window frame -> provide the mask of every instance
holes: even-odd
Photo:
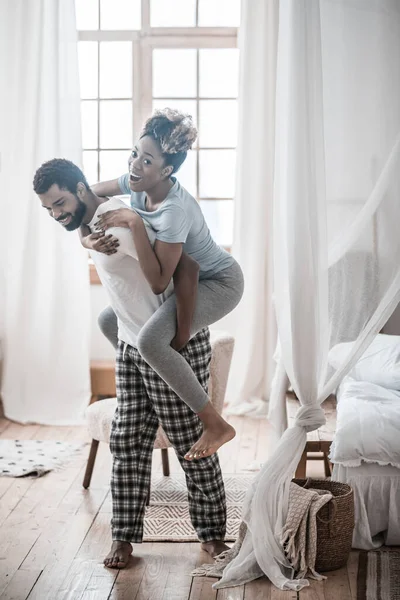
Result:
[[[152,27],[150,23],[150,0],[141,0],[141,20],[142,26],[140,30],[107,30],[101,29],[101,13],[99,0],[99,30],[78,30],[78,42],[98,42],[97,50],[98,54],[98,94],[96,99],[82,98],[80,102],[91,101],[96,101],[98,105],[97,124],[97,147],[83,150],[97,152],[97,177],[100,181],[100,161],[101,151],[128,151],[131,149],[119,148],[101,148],[100,143],[100,102],[110,100],[130,100],[132,104],[132,140],[136,139],[145,120],[152,112],[153,95],[152,84],[152,52],[156,49],[187,49],[192,48],[198,50],[212,48],[238,48],[238,27]],[[132,93],[130,98],[100,98],[100,42],[113,41],[132,42]],[[197,154],[196,191],[196,200],[209,202],[220,201],[231,201],[235,198],[223,198],[199,197],[199,154]],[[93,265],[90,265],[90,282],[99,285],[100,281]],[[197,111],[197,123],[199,119],[199,83],[197,79],[197,95],[190,99],[196,101]],[[213,147],[212,150],[232,150],[232,147]],[[196,0],[196,24],[198,21],[199,0]],[[200,150],[209,149],[200,145]],[[194,151],[200,152],[197,145]],[[199,69],[197,69],[197,78],[199,78]],[[229,97],[223,100],[233,99]],[[197,62],[199,56],[197,51]],[[216,100],[220,98],[211,98]]]

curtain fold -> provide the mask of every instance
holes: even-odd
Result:
[[[272,299],[273,276],[272,255],[272,213],[274,160],[275,96],[278,19],[278,0],[247,0],[242,2],[242,17],[239,37],[240,57],[239,128],[233,254],[241,264],[245,278],[245,289],[243,299],[234,314],[235,324],[235,350],[227,394],[230,401],[228,412],[258,416],[266,416],[267,402],[274,369],[273,355],[276,343],[276,327]]]
[[[80,99],[74,0],[38,0],[32,3],[21,0],[3,0],[0,5],[0,21],[2,25],[2,45],[6,52],[0,55],[2,90],[7,90],[2,99],[0,148],[2,157],[1,174],[2,179],[1,220],[3,225],[2,256],[3,284],[1,340],[3,352],[2,398],[6,417],[22,423],[34,422],[45,424],[68,425],[83,422],[83,412],[90,397],[89,356],[90,301],[87,257],[77,238],[79,234],[66,232],[45,213],[31,187],[35,170],[46,160],[56,157],[65,157],[81,165]]]
[[[248,531],[238,556],[229,564],[216,588],[242,584],[264,574],[280,589],[301,590],[309,581],[296,579],[279,539],[287,514],[289,485],[306,443],[306,434],[322,425],[326,419],[320,405],[348,371],[385,323],[400,299],[400,239],[397,232],[400,215],[400,160],[397,143],[400,127],[400,7],[391,0],[350,0],[280,0],[276,92],[274,191],[274,292],[279,341],[278,368],[270,410],[279,434],[285,429],[285,388],[288,378],[301,403],[294,426],[284,432],[272,456],[260,471],[246,497],[243,515]],[[343,341],[350,342],[348,355],[335,368],[330,362],[330,350]]]

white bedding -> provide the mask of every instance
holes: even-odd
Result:
[[[349,374],[351,378],[361,382],[369,382],[393,390],[400,390],[400,336],[378,334],[367,349],[359,359]],[[353,348],[353,342],[338,344],[332,348],[329,354],[329,363],[336,369],[341,367],[346,361]]]
[[[400,468],[400,391],[391,390],[368,382],[356,381],[348,377],[342,383],[337,392],[337,425],[335,437],[331,447],[330,458],[333,463],[348,467],[355,467],[360,466],[362,462],[390,465]]]
[[[383,545],[400,545],[400,470],[392,466],[380,466],[376,464],[364,464],[358,467],[345,467],[341,465],[334,465],[332,479],[349,484],[354,491],[355,507],[355,528],[353,536],[353,547],[366,550],[377,548]]]
[[[334,441],[331,447],[330,458],[334,465],[332,479],[349,484],[354,491],[355,503],[355,528],[353,538],[353,547],[367,550],[376,548],[382,545],[400,545],[400,392],[365,381],[358,381],[348,377],[342,383],[337,391],[337,426]]]

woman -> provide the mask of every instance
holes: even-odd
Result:
[[[162,293],[170,281],[184,252],[199,264],[199,277],[197,295],[193,294],[193,317],[184,323],[179,319],[180,307],[174,294],[163,304],[141,330],[138,339],[138,349],[143,358],[192,410],[197,413],[203,424],[203,435],[184,457],[189,460],[211,455],[222,445],[234,437],[235,431],[215,410],[186,360],[178,352],[196,332],[219,320],[235,308],[243,294],[243,275],[239,265],[232,256],[217,245],[211,236],[198,202],[185,190],[173,176],[183,163],[197,135],[190,116],[170,109],[158,111],[147,121],[129,160],[129,173],[115,180],[100,183],[92,188],[97,195],[106,196],[131,194],[131,209],[105,212],[98,221],[97,227],[103,232],[112,227],[128,227],[132,232],[140,264],[147,280],[156,294]],[[156,242],[153,249],[146,234],[143,218],[156,232]],[[177,331],[177,313],[180,327]]]

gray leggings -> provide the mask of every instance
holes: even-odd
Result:
[[[194,412],[198,413],[204,409],[209,399],[206,393],[199,383],[193,371],[181,354],[172,349],[170,344],[176,332],[176,307],[175,294],[172,294],[161,306],[143,327],[138,337],[137,348],[143,358],[169,386]],[[191,337],[199,331],[224,317],[234,309],[242,297],[244,284],[243,275],[240,267],[236,261],[233,265],[216,274],[210,279],[200,279],[199,284],[196,305],[191,332]],[[101,330],[116,349],[118,342],[118,333],[117,318],[111,307],[107,307],[99,316],[98,322]]]

